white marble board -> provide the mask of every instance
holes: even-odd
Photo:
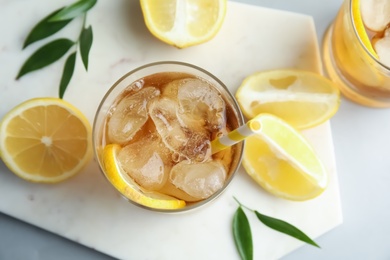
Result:
[[[0,211],[4,213],[120,259],[238,259],[231,231],[231,221],[237,205],[232,196],[237,197],[241,202],[263,213],[289,221],[314,238],[341,224],[342,217],[330,124],[326,123],[303,133],[310,140],[327,167],[330,177],[330,186],[319,198],[305,202],[293,202],[277,198],[265,192],[247,176],[242,166],[229,188],[212,204],[190,213],[173,215],[151,212],[132,205],[123,200],[101,175],[95,162],[91,163],[82,173],[67,181],[56,185],[46,185],[29,183],[15,176],[0,162]],[[92,122],[94,114],[100,100],[109,87],[122,75],[138,66],[149,62],[165,60],[176,60],[192,63],[208,70],[222,80],[234,93],[243,79],[254,72],[268,69],[289,68],[299,68],[318,72],[322,71],[313,19],[309,16],[230,2],[223,27],[215,38],[204,44],[180,50],[160,42],[149,33],[144,24],[138,0],[100,0],[88,16],[87,24],[92,24],[94,32],[94,43],[91,51],[89,72],[85,72],[78,57],[75,73],[64,98],[82,110]],[[46,0],[1,0],[0,5],[0,117],[17,104],[32,97],[57,96],[64,59],[42,70],[30,74],[15,82],[14,78],[23,62],[41,44],[35,44],[21,51],[24,38],[35,23],[53,10],[73,2],[69,0],[52,1]],[[274,259],[282,257],[303,244],[289,237],[264,227],[254,216],[248,214],[253,234],[255,259]],[[61,35],[76,39],[81,21],[75,21],[65,30],[45,41],[53,40]]]

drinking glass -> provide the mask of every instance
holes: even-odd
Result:
[[[241,111],[234,97],[222,81],[207,71],[201,68],[191,64],[181,62],[169,61],[163,61],[144,65],[133,70],[121,77],[108,91],[103,98],[96,113],[93,126],[93,142],[95,157],[99,165],[101,170],[109,183],[113,184],[106,171],[103,158],[104,154],[104,147],[110,143],[107,137],[107,121],[118,102],[118,97],[125,93],[129,93],[128,87],[143,81],[152,75],[161,75],[165,73],[183,73],[197,77],[209,83],[209,85],[216,89],[225,102],[227,108],[226,112],[225,119],[231,123],[233,122],[233,127],[236,128],[244,124],[244,120]],[[123,197],[132,203],[140,207],[156,211],[169,212],[179,212],[197,208],[208,203],[218,197],[228,186],[233,178],[239,167],[241,162],[243,151],[244,141],[233,146],[230,151],[232,155],[227,172],[227,177],[222,188],[209,197],[205,199],[196,202],[186,201],[186,205],[184,208],[171,210],[169,209],[157,209],[132,200],[122,192]],[[158,76],[155,81],[158,86]]]
[[[351,100],[362,105],[373,107],[390,107],[390,68],[381,62],[367,49],[359,35],[356,25],[356,17],[354,18],[353,6],[352,3],[355,0],[345,0],[342,5],[333,23],[328,29],[324,37],[323,52],[323,57],[326,70],[330,79],[336,83],[344,95]]]

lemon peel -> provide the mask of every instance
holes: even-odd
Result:
[[[103,154],[103,166],[106,176],[111,183],[123,196],[136,203],[147,207],[159,209],[165,209],[169,210],[178,209],[182,208],[186,206],[186,202],[167,195],[156,192],[148,191],[144,189],[140,186],[129,176],[125,173],[123,171],[118,163],[116,156],[121,148],[119,144],[110,144],[104,147]]]

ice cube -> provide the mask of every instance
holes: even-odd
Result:
[[[221,129],[225,126],[226,122],[225,113],[225,103],[219,92],[216,90],[206,82],[202,80],[194,78],[182,79],[178,90],[177,97],[179,104],[179,113],[185,123],[192,126],[197,125],[205,125],[210,131]]]
[[[216,160],[220,161],[223,166],[224,164],[225,169],[228,170],[231,164],[233,159],[232,156],[233,154],[232,147],[229,147],[213,155],[213,159]]]
[[[160,95],[160,91],[153,87],[147,87],[140,90],[134,94],[126,96],[121,100],[119,102],[113,110],[112,114],[108,122],[108,136],[111,142],[116,143],[123,144],[131,140],[136,133],[138,132],[148,119],[147,103],[152,99]]]
[[[158,135],[150,135],[142,140],[128,145],[121,149],[117,158],[123,170],[141,186],[146,189],[154,191],[158,190],[165,185],[171,169],[172,164],[169,151],[162,142]]]
[[[361,4],[360,8],[363,21],[366,27],[373,31],[378,32],[383,31],[390,22],[390,0],[361,0]]]
[[[179,80],[174,80],[170,82],[165,85],[163,90],[162,92],[162,96],[168,98],[173,99],[171,100],[175,100],[177,99],[178,89],[181,84],[183,81],[183,79],[177,79]]]
[[[178,104],[174,101],[168,98],[160,98],[152,101],[149,107],[149,114],[154,123],[159,134],[166,145],[177,157],[174,161],[179,161],[185,159],[197,161],[204,161],[211,157],[210,134],[206,131],[199,131],[196,129],[191,129],[184,125],[177,116]]]
[[[390,67],[390,28],[386,29],[386,30],[384,34],[384,37],[374,42],[374,47],[376,52],[378,56],[380,61],[387,66]]]
[[[184,190],[179,189],[175,186],[169,181],[167,181],[165,185],[159,190],[159,192],[176,198],[179,199],[189,202],[195,202],[200,200],[202,199],[192,197],[192,196],[183,191]]]
[[[174,166],[171,170],[169,178],[173,185],[180,189],[184,191],[193,197],[201,199],[205,199],[211,196],[216,192],[222,188],[225,182],[226,178],[226,173],[225,169],[222,164],[217,161],[210,161],[203,163],[190,163],[187,161],[182,161]]]

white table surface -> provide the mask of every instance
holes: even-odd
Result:
[[[321,245],[322,249],[318,249],[310,246],[304,246],[285,257],[284,259],[390,259],[390,201],[390,190],[387,185],[390,181],[390,161],[387,157],[390,153],[390,109],[372,109],[357,105],[343,98],[338,112],[331,120],[331,124],[335,150],[343,213],[343,224],[315,240]],[[49,260],[53,259],[108,260],[112,258],[90,249],[9,217],[0,213],[0,260]],[[322,36],[328,25],[333,19],[343,0],[314,1],[310,0],[240,0],[240,2],[307,14],[313,16],[321,46]]]

